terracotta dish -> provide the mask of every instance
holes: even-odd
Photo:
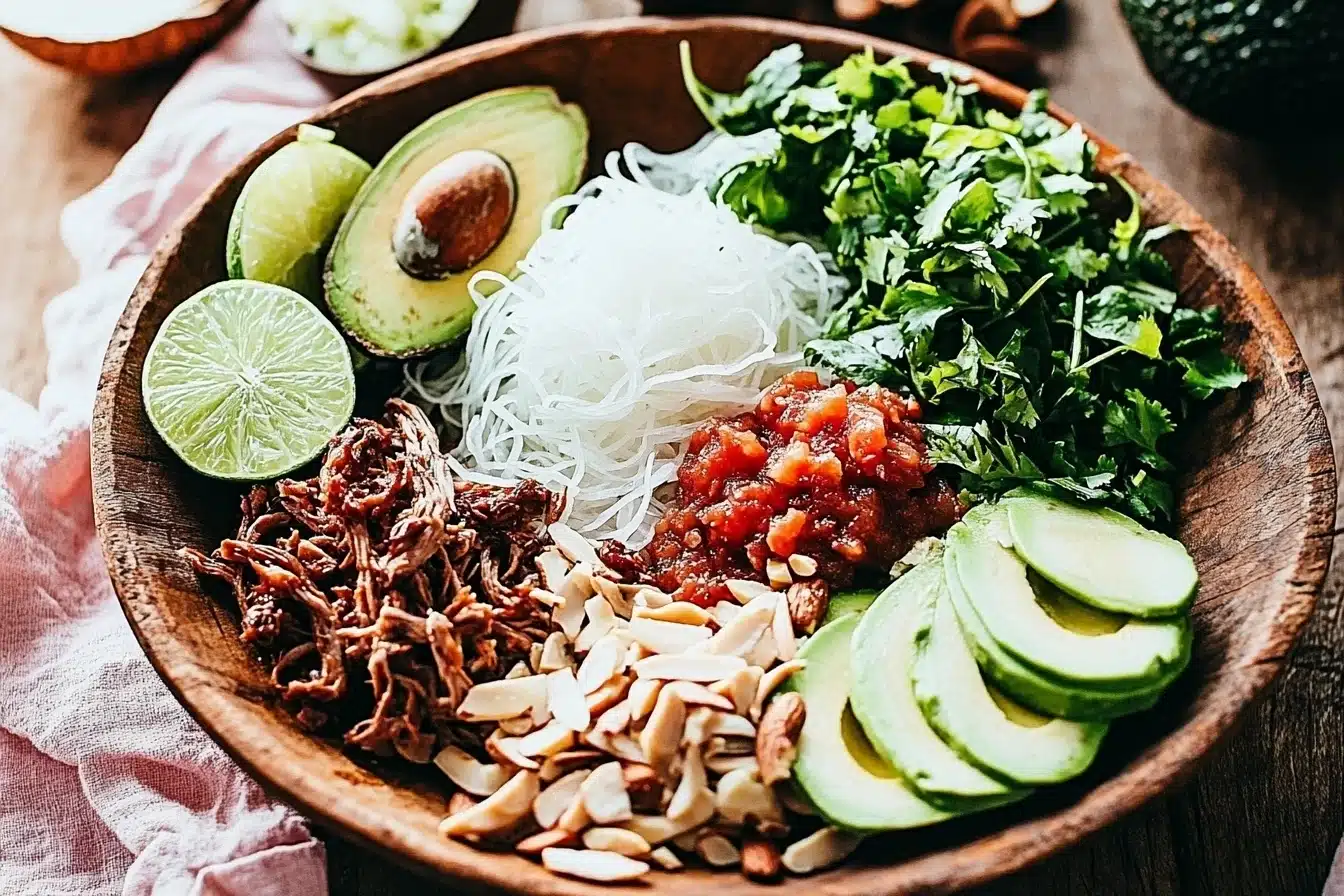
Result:
[[[1254,381],[1186,428],[1181,535],[1204,579],[1194,614],[1197,631],[1193,664],[1157,709],[1117,728],[1089,773],[1016,806],[923,830],[872,838],[848,863],[809,879],[790,879],[772,892],[878,894],[947,892],[1005,875],[1066,847],[1182,782],[1270,685],[1312,610],[1326,571],[1332,540],[1336,480],[1329,437],[1310,374],[1276,305],[1234,249],[1185,201],[1096,134],[1103,167],[1122,173],[1142,193],[1149,222],[1179,221],[1189,233],[1165,242],[1185,303],[1223,308],[1232,349]],[[181,702],[239,763],[275,794],[339,834],[453,881],[463,891],[543,895],[604,893],[741,894],[767,891],[736,874],[694,870],[653,876],[651,885],[603,887],[560,878],[517,856],[483,853],[435,833],[447,801],[438,771],[360,760],[303,733],[272,700],[265,671],[239,643],[237,619],[219,593],[208,593],[175,548],[183,544],[208,549],[235,526],[239,489],[193,475],[155,435],[142,408],[139,380],[147,348],[168,311],[200,288],[225,277],[223,248],[229,215],[243,182],[260,161],[293,134],[274,138],[217,183],[164,239],[120,321],[104,363],[94,419],[93,462],[97,522],[113,581],[144,650]],[[318,112],[312,120],[337,131],[339,141],[373,161],[426,116],[482,91],[513,85],[548,84],[585,109],[592,125],[592,160],[632,139],[667,151],[690,144],[706,127],[683,89],[676,54],[679,40],[691,41],[699,74],[710,85],[731,90],[770,48],[799,40],[810,54],[834,62],[866,44],[927,66],[929,54],[842,31],[776,21],[722,18],[693,20],[633,19],[520,35],[457,51],[389,77]],[[987,97],[1007,108],[1019,105],[1025,94],[1000,80],[975,74]],[[364,406],[376,408],[384,397],[365,387]]]

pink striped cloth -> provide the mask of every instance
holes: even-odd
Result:
[[[285,54],[264,9],[193,67],[163,103],[144,135],[103,184],[65,209],[61,235],[79,265],[80,283],[51,302],[44,321],[50,356],[47,385],[36,408],[0,391],[0,762],[0,894],[19,896],[318,896],[327,892],[324,849],[298,815],[268,799],[195,724],[170,695],[138,648],[113,595],[93,528],[90,488],[89,421],[94,387],[109,332],[159,236],[194,197],[242,155],[328,98],[324,90]]]

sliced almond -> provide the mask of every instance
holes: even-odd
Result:
[[[521,854],[531,856],[539,855],[545,849],[555,847],[574,847],[580,844],[579,836],[572,832],[556,828],[549,830],[545,830],[525,838],[517,843],[514,849]]]
[[[797,644],[791,616],[789,606],[786,600],[781,600],[776,602],[775,612],[773,617],[771,630],[778,659],[782,661],[788,661],[795,657],[797,650]]]
[[[1043,14],[1051,9],[1055,4],[1056,0],[1012,0],[1011,5],[1014,12],[1021,18],[1031,18]]]
[[[558,722],[573,731],[582,732],[589,727],[591,719],[584,695],[578,684],[572,669],[565,668],[547,674],[547,707]]]
[[[708,834],[699,838],[696,845],[696,852],[705,862],[713,867],[727,867],[739,864],[741,860],[741,854],[731,841],[719,834]]]
[[[531,676],[533,674],[528,664],[524,662],[520,661],[513,665],[503,678],[509,680]]]
[[[769,586],[763,583],[750,580],[730,579],[725,582],[726,589],[741,603],[745,604],[757,597],[772,590]]]
[[[469,689],[457,711],[457,717],[464,721],[495,721],[516,717],[530,711],[535,703],[546,703],[546,679],[540,676],[529,676],[520,678],[506,679],[476,685]]]
[[[695,645],[709,640],[712,633],[708,625],[666,621],[643,616],[637,616],[630,621],[630,632],[635,641],[654,654],[681,654]]]
[[[721,601],[712,609],[712,613],[716,621],[720,627],[727,625],[741,613],[742,609],[742,605],[725,601]]]
[[[763,672],[761,668],[756,666],[749,666],[728,677],[710,685],[710,690],[727,698],[732,702],[734,712],[744,716],[749,710],[755,698]]]
[[[695,604],[685,601],[675,601],[658,608],[638,608],[633,612],[632,625],[635,618],[651,619],[663,622],[695,626],[704,626],[716,620],[710,612]]]
[[[653,709],[660,691],[664,684],[662,680],[642,678],[636,679],[630,686],[627,701],[630,708],[632,721],[639,721],[649,714]],[[753,698],[755,690],[753,685]]]
[[[766,669],[774,665],[778,660],[778,654],[772,626],[765,630],[745,658],[749,666]]]
[[[601,638],[593,645],[579,667],[577,675],[578,684],[584,695],[593,693],[616,674],[623,669],[626,650],[626,646],[619,636],[609,634]]]
[[[790,556],[787,562],[790,570],[795,574],[804,578],[808,578],[813,576],[817,573],[818,567],[817,562],[810,556],[795,553]]]
[[[755,755],[755,738],[711,736],[706,743],[706,755],[723,756]]]
[[[696,651],[715,655],[745,657],[772,623],[779,596],[771,592],[754,598],[728,623],[706,643],[697,647]]]
[[[671,760],[678,750],[686,720],[686,706],[673,689],[664,687],[661,691],[645,726],[639,735],[639,745],[645,757],[644,761],[655,769],[661,775],[666,775]]]
[[[631,643],[626,647],[625,663],[625,667],[628,668],[637,662],[653,654],[631,636]]]
[[[584,536],[565,524],[557,522],[548,526],[548,532],[555,545],[572,561],[576,563],[586,563],[593,569],[597,569],[603,566],[596,553],[594,546]]]
[[[673,603],[673,598],[661,590],[647,586],[639,588],[635,595],[635,601],[636,605],[655,609]]]
[[[617,674],[595,691],[586,697],[586,703],[591,717],[600,715],[624,699],[632,681],[631,677],[621,674]]]
[[[558,593],[572,565],[557,548],[551,547],[541,552],[536,559],[536,566],[540,574],[541,582],[544,588],[553,593]]]
[[[617,616],[629,619],[634,609],[633,596],[629,596],[615,583],[601,576],[595,575],[593,579],[593,583],[597,590],[608,602]]]
[[[562,604],[564,600],[556,594],[545,588],[534,587],[528,591],[528,596],[548,607],[554,608]]]
[[[793,581],[790,569],[787,563],[778,559],[772,558],[766,561],[766,576],[771,585],[777,588],[788,586]]]
[[[683,821],[677,822],[664,815],[638,815],[620,826],[637,833],[653,846],[672,840],[697,828],[709,821],[713,816],[715,809],[713,793],[706,789],[697,800],[694,812]]]
[[[609,762],[598,767],[586,778],[579,791],[589,817],[600,826],[628,820],[634,817],[620,762]]]
[[[583,845],[589,849],[611,852],[633,858],[641,858],[649,856],[652,851],[651,845],[635,832],[623,828],[607,827],[594,827],[583,833]]]
[[[545,849],[541,852],[542,866],[555,873],[602,883],[612,883],[639,879],[650,870],[650,866],[644,862],[611,852],[592,850],[577,850],[557,847]]]
[[[666,811],[667,816],[675,822],[683,822],[699,813],[703,802],[702,794],[708,791],[708,781],[698,745],[687,749],[682,768],[681,777]]]
[[[568,650],[568,639],[564,632],[557,631],[549,634],[542,646],[542,650],[537,669],[538,673],[548,673],[572,666],[574,661]]]
[[[630,706],[628,701],[622,701],[604,712],[594,723],[594,730],[610,734],[615,734],[623,732],[629,727],[631,719]]]
[[[515,718],[502,720],[497,723],[501,732],[511,737],[520,737],[529,733],[537,727],[531,714]]]
[[[739,738],[754,739],[757,734],[757,728],[747,719],[732,712],[712,711],[707,726],[708,735],[729,738]]]
[[[719,775],[726,775],[735,771],[746,771],[752,774],[757,774],[760,768],[754,755],[714,755],[705,757],[704,762],[707,770]]]
[[[679,655],[660,655],[647,658],[635,664],[634,669],[637,676],[641,678],[711,682],[730,676],[746,666],[746,662],[738,656],[706,654],[683,654]]]
[[[705,706],[730,713],[734,711],[734,704],[730,699],[699,683],[683,680],[670,682],[667,687],[673,690],[682,701],[689,705]]]
[[[587,766],[595,764],[604,757],[600,751],[589,749],[577,749],[562,752],[546,758],[541,764],[539,773],[543,783],[552,783],[571,771]]]
[[[495,730],[486,740],[484,744],[487,754],[498,763],[503,765],[531,771],[539,771],[539,763],[534,759],[523,754],[518,747],[522,738],[506,736],[499,730]]]
[[[666,847],[658,847],[651,852],[650,858],[664,870],[670,872],[682,870],[684,865],[674,852]]]
[[[550,784],[535,797],[532,806],[533,815],[540,826],[547,829],[555,827],[566,809],[578,799],[580,787],[592,771],[584,769],[569,773]]]
[[[561,814],[556,824],[559,829],[575,833],[579,833],[593,822],[587,812],[586,807],[581,795],[576,795],[570,803]]]
[[[434,757],[434,763],[453,783],[466,792],[479,796],[490,796],[511,779],[512,771],[498,764],[486,764],[482,763],[465,751],[455,746],[447,746]]]
[[[522,755],[531,757],[548,756],[563,752],[575,745],[576,735],[573,730],[556,720],[551,722],[540,729],[518,739],[517,748]]]
[[[629,736],[618,734],[611,734],[595,731],[590,731],[584,737],[587,743],[618,759],[629,762],[643,763],[647,761],[644,752],[638,742]]]
[[[784,808],[794,814],[806,817],[813,817],[817,814],[815,808],[808,802],[802,798],[789,786],[781,786],[776,789],[776,797]]]
[[[584,608],[589,621],[575,640],[574,645],[576,653],[586,653],[603,637],[611,632],[615,625],[617,618],[609,603],[599,594],[585,601]]]
[[[718,784],[716,791],[716,808],[721,818],[731,824],[744,824],[750,819],[768,822],[782,822],[784,818],[782,810],[771,789],[761,782],[750,769],[742,768],[725,774]]]
[[[471,808],[447,817],[440,822],[439,833],[445,836],[461,836],[469,834],[486,834],[505,830],[524,818],[531,810],[532,802],[539,792],[539,778],[533,771],[520,771],[490,796]]]
[[[543,645],[538,643],[533,643],[529,649],[528,665],[534,674],[538,672],[543,651]]]
[[[786,869],[795,874],[807,874],[835,864],[852,854],[862,841],[861,835],[841,831],[835,828],[826,827],[790,845],[782,853],[782,863]]]
[[[805,666],[802,660],[795,659],[779,665],[765,673],[762,677],[748,715],[750,719],[759,720],[766,701],[782,683]]]

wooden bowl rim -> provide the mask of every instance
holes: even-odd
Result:
[[[1270,632],[1249,654],[1223,667],[1228,677],[1219,703],[1196,715],[1069,806],[987,834],[981,839],[881,867],[841,868],[829,873],[838,879],[860,879],[871,895],[929,889],[945,892],[978,885],[1025,868],[1120,819],[1187,778],[1276,678],[1314,606],[1329,565],[1335,516],[1335,466],[1325,416],[1297,343],[1272,298],[1236,250],[1176,193],[1095,132],[1086,129],[1109,167],[1139,181],[1140,194],[1173,208],[1202,252],[1244,299],[1241,306],[1267,346],[1267,367],[1299,394],[1307,416],[1299,423],[1309,445],[1321,455],[1322,465],[1310,481],[1301,512],[1306,531]],[[165,265],[182,247],[183,227],[230,186],[237,168],[258,161],[292,138],[293,128],[274,137],[225,174],[184,213],[175,227],[162,238],[117,325],[103,365],[95,403],[92,442],[95,518],[112,581],[133,632],[166,685],[197,721],[254,779],[308,816],[346,837],[402,863],[441,874],[476,889],[544,896],[594,896],[599,893],[652,892],[662,887],[608,887],[557,877],[529,862],[482,852],[452,841],[430,840],[354,800],[336,800],[336,785],[302,777],[268,741],[267,726],[218,718],[217,712],[239,698],[210,681],[216,673],[174,653],[176,640],[163,647],[147,637],[138,614],[157,615],[147,575],[137,564],[125,569],[113,559],[134,549],[131,540],[106,523],[118,497],[109,459],[114,455],[110,428],[118,381],[142,311],[158,290]],[[654,17],[603,20],[525,32],[467,47],[394,73],[314,112],[306,121],[320,123],[336,113],[348,113],[406,87],[447,74],[471,61],[510,53],[523,47],[577,37],[613,39],[632,34],[690,34],[707,29],[747,30],[787,41],[822,40],[905,57],[921,68],[946,58],[905,45],[835,28],[764,18],[726,16],[677,19]],[[967,74],[994,100],[1020,107],[1028,92],[966,65]],[[723,876],[731,893],[756,892],[758,886]],[[784,886],[788,890],[827,886],[804,877]],[[1050,112],[1069,125],[1078,119],[1052,104]]]

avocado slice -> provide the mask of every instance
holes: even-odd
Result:
[[[970,648],[984,674],[1001,690],[1017,701],[1041,714],[1080,721],[1105,721],[1151,708],[1188,663],[1192,638],[1187,637],[1184,646],[1184,658],[1172,666],[1167,675],[1151,684],[1125,689],[1094,689],[1063,681],[1032,669],[1002,649],[990,635],[968,600],[952,566],[944,562],[948,591]]]
[[[994,774],[1025,785],[1051,784],[1072,778],[1090,766],[1109,725],[1103,722],[1076,722],[1039,716],[987,687],[965,638],[946,588],[935,588],[923,595],[926,609],[915,633],[915,657],[912,669],[915,695],[930,725],[967,760]]]
[[[853,639],[852,660],[855,671],[850,694],[852,709],[876,751],[909,781],[928,802],[950,811],[995,805],[1024,797],[1030,791],[1013,788],[965,761],[934,732],[922,715],[911,681],[916,635],[921,629],[921,619],[944,588],[942,563],[935,558],[907,572],[884,591],[859,622]]]
[[[392,148],[361,187],[338,230],[325,269],[326,301],[340,326],[374,355],[402,358],[418,356],[451,343],[468,329],[475,306],[467,287],[476,272],[489,269],[509,276],[543,230],[545,211],[554,199],[576,190],[587,161],[588,127],[579,107],[562,103],[549,87],[517,87],[485,93],[440,112],[418,126]],[[471,150],[482,150],[504,161],[512,175],[514,208],[512,219],[498,244],[475,265],[440,279],[419,279],[404,272],[392,248],[392,236],[407,196],[425,174],[452,156]]]
[[[1079,603],[1038,581],[1036,588],[1028,578],[1026,564],[1004,542],[1009,540],[1001,506],[980,506],[947,533],[947,563],[952,564],[956,583],[994,641],[1015,658],[1040,672],[1091,688],[1125,690],[1151,685],[1168,677],[1174,667],[1183,666],[1188,658],[1189,624],[1185,618],[1153,621],[1114,616]]]
[[[851,613],[864,613],[878,597],[879,593],[878,589],[856,589],[832,594],[823,621],[824,625]]]
[[[1038,492],[1021,492],[1004,503],[1014,549],[1030,567],[1071,596],[1098,609],[1148,618],[1177,615],[1189,611],[1199,582],[1193,560],[1179,541],[1148,529],[1114,510],[1080,507]]]
[[[860,616],[850,613],[818,630],[799,651],[798,657],[806,665],[787,682],[784,688],[797,691],[805,701],[806,713],[793,769],[795,782],[823,818],[833,825],[861,832],[911,828],[938,822],[954,816],[923,801],[896,772],[873,751],[848,706],[851,682],[850,647]]]

